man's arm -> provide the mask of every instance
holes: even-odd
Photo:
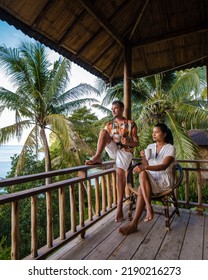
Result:
[[[133,147],[137,147],[139,145],[139,141],[137,131],[137,127],[135,123],[134,124],[134,125],[132,129],[132,140],[127,139],[129,138],[123,137],[121,138],[121,142],[124,146],[125,145],[135,148]]]

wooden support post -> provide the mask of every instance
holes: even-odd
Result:
[[[207,108],[208,106],[208,58],[206,61],[206,74],[207,88]]]
[[[125,105],[124,115],[127,119],[131,119],[131,88],[132,70],[132,49],[129,43],[127,45],[126,43],[124,54],[124,107]]]
[[[50,248],[53,246],[53,230],[52,213],[52,194],[49,190],[47,193],[46,191],[46,208],[47,224],[47,247]]]
[[[12,206],[11,221],[11,257],[12,260],[16,260],[19,259],[19,201],[12,202]]]
[[[60,239],[63,240],[66,238],[66,229],[65,212],[65,189],[63,188],[59,188],[59,221],[60,235]]]
[[[35,195],[31,197],[31,254],[33,258],[36,258],[38,255],[38,234],[37,217],[37,195]]]
[[[77,231],[76,226],[76,208],[75,193],[75,187],[73,184],[69,186],[70,198],[70,204],[71,220],[71,230],[72,232],[76,232]]]

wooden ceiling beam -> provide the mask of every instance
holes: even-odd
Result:
[[[174,40],[175,39],[193,34],[197,32],[199,33],[202,32],[207,32],[208,30],[208,24],[206,24],[202,26],[202,25],[199,26],[191,29],[185,30],[183,30],[180,32],[169,33],[161,36],[155,37],[151,39],[141,41],[137,43],[133,43],[132,46],[134,48],[138,48],[146,46],[151,44],[162,43],[166,41]]]
[[[46,2],[40,13],[38,15],[32,24],[33,29],[34,28],[37,27],[39,23],[42,19],[47,11],[52,7],[53,7],[54,3],[54,1],[53,0],[51,1],[50,0],[46,1]]]
[[[92,5],[89,1],[83,0],[79,0],[79,1],[88,12],[89,13],[93,16],[106,31],[107,32],[111,35],[122,48],[124,48],[124,41],[122,37],[120,37],[114,29],[112,25],[110,25],[108,20],[104,17],[102,13],[100,13],[100,11],[96,9],[94,5]]]
[[[137,12],[138,16],[132,29],[131,33],[129,37],[129,39],[130,41],[132,37],[142,17],[145,9],[149,1],[150,0],[144,0],[144,1],[140,7],[139,6],[138,13]]]

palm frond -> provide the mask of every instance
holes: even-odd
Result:
[[[188,103],[184,103],[180,104],[180,119],[188,124],[189,124],[198,128],[203,128],[200,126],[204,123],[207,124],[208,122],[208,110],[203,108],[199,106],[195,106],[194,102],[190,102]],[[190,118],[191,115],[191,120]]]
[[[206,100],[207,105],[208,103],[208,87],[204,87],[204,88],[201,92],[201,98],[205,100]]]
[[[18,176],[19,172],[22,170],[24,170],[24,167],[26,163],[26,157],[27,153],[29,150],[35,152],[37,149],[38,144],[40,140],[38,136],[37,138],[37,126],[34,126],[31,130],[26,139],[22,147],[17,163],[15,171],[15,175]]]
[[[98,78],[95,80],[95,87],[101,95],[105,94],[107,90],[108,86],[102,79]]]
[[[92,104],[92,107],[99,110],[101,113],[109,116],[112,116],[111,109],[109,109],[106,107],[99,104]]]
[[[167,117],[166,122],[172,132],[174,140],[174,144],[176,148],[176,158],[179,159],[186,159],[195,158],[197,155],[197,146],[196,146],[188,135],[187,131],[185,130],[184,129],[168,111],[167,113]]]
[[[96,103],[100,102],[96,99],[94,98],[87,98],[81,99],[82,98],[75,100],[67,102],[64,104],[56,108],[60,112],[66,113],[64,114],[69,114],[71,113],[76,109],[80,108],[82,106],[88,105],[88,106],[93,103],[98,102]]]
[[[200,84],[200,79],[196,72],[192,71],[194,72],[188,72],[181,76],[178,80],[169,91],[168,93],[169,97],[176,101],[177,100],[185,100],[189,97],[190,97],[192,93],[195,93],[195,95],[199,92]],[[189,92],[189,96],[188,94]]]
[[[51,71],[50,76],[50,78],[48,82],[48,87],[46,87],[46,101],[51,103],[52,101],[54,105],[63,104],[65,101],[65,94],[63,94],[69,82],[69,76],[71,69],[71,62],[68,60],[59,58],[59,60],[55,62],[54,63],[54,67]]]
[[[25,128],[26,129],[30,128],[31,124],[30,121],[26,120],[22,121],[21,121],[12,125],[7,126],[2,128],[0,128],[0,144],[4,144],[14,139],[15,138],[21,139],[21,130],[22,132]]]

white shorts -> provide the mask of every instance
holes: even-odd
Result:
[[[111,159],[115,160],[115,166],[116,168],[120,168],[124,170],[125,171],[127,171],[131,163],[133,155],[131,155],[133,154],[124,150],[122,150],[117,146],[115,142],[111,141],[111,143],[106,146],[105,149]]]

